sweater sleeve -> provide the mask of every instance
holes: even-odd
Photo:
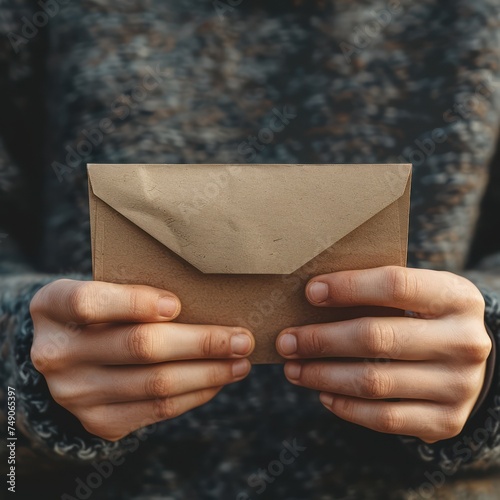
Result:
[[[444,155],[436,154],[420,167],[420,175],[415,177],[416,189],[412,189],[412,237],[410,243],[413,267],[445,270],[464,276],[477,286],[485,300],[484,323],[494,345],[488,361],[488,369],[479,399],[461,433],[453,438],[429,444],[415,438],[401,437],[408,450],[416,454],[431,473],[436,470],[450,473],[470,469],[483,469],[500,465],[500,227],[499,223],[500,203],[500,148],[498,142],[500,106],[498,62],[499,58],[498,43],[480,54],[496,62],[482,70],[494,90],[484,96],[485,113],[470,113],[466,119],[448,123],[444,129],[450,140],[443,147]],[[466,126],[475,130],[479,137],[497,138],[496,154],[493,139],[489,148],[481,147],[467,150],[473,143],[463,131]],[[470,39],[465,36],[458,40],[463,67],[475,67],[471,62]],[[499,35],[497,10],[489,15],[487,36],[497,39]],[[474,89],[478,71],[464,71],[463,84]],[[465,154],[473,161],[454,162],[455,158]],[[459,97],[454,97],[454,102],[461,102]],[[452,160],[444,158],[447,153]]]
[[[445,440],[432,444],[427,444],[415,438],[401,437],[402,441],[425,462],[429,465],[432,470],[438,469],[450,474],[461,469],[486,469],[490,467],[500,465],[500,252],[496,252],[482,260],[471,269],[459,273],[475,284],[482,293],[485,300],[485,326],[493,342],[493,348],[488,361],[488,367],[482,392],[472,414],[461,433],[452,439]],[[495,236],[500,242],[500,233]],[[488,212],[487,217],[494,215]]]
[[[111,456],[123,455],[125,442],[113,443],[98,438],[88,433],[74,416],[56,403],[51,396],[44,378],[33,366],[30,357],[30,352],[33,336],[33,325],[29,310],[30,301],[36,291],[46,284],[62,276],[45,275],[34,272],[28,272],[21,274],[0,276],[0,385],[0,424],[3,429],[7,429],[7,415],[14,415],[14,421],[9,421],[10,436],[15,437],[16,458],[25,470],[28,463],[36,462],[37,468],[47,461],[67,461],[84,462]],[[71,275],[72,279],[90,279],[90,277]],[[14,396],[14,408],[11,400],[7,401],[8,395]],[[6,448],[2,446],[2,454],[6,453]]]
[[[39,273],[8,224],[8,215],[21,210],[17,205],[23,198],[12,194],[22,191],[23,171],[20,165],[14,163],[0,140],[0,202],[2,206],[0,218],[0,425],[4,431],[2,438],[11,437],[8,444],[14,443],[16,460],[25,471],[28,464],[36,464],[38,470],[54,461],[72,461],[79,462],[123,454],[126,442],[112,443],[98,438],[88,433],[73,415],[58,405],[52,398],[44,378],[33,366],[30,356],[33,334],[33,324],[29,308],[32,297],[44,285],[64,276]],[[88,280],[91,276],[81,275],[65,276],[70,278]],[[0,458],[10,452],[6,446],[1,446]]]
[[[485,322],[494,340],[495,365],[491,367],[491,377],[487,377],[485,390],[480,405],[476,407],[461,433],[456,437],[431,444],[427,444],[416,438],[400,437],[403,442],[424,461],[428,463],[430,469],[437,469],[449,474],[453,473],[461,469],[484,469],[500,465],[500,372],[499,368],[500,338],[500,272],[496,278],[499,288],[493,289],[485,285],[483,281],[490,283],[495,280],[488,279],[483,280],[483,273],[476,271],[462,273],[479,287],[485,299]],[[500,264],[500,253],[497,258]],[[489,277],[485,272],[485,277]]]
[[[30,356],[33,334],[33,327],[29,307],[33,295],[44,285],[63,276],[39,273],[38,251],[42,240],[42,169],[39,163],[43,146],[43,99],[40,90],[43,86],[43,61],[46,32],[40,29],[36,34],[27,38],[22,31],[23,20],[32,18],[35,3],[24,0],[8,0],[2,4],[0,15],[0,138],[0,425],[3,430],[0,459],[9,452],[4,442],[15,443],[16,452],[15,456],[20,468],[26,471],[28,463],[35,461],[38,470],[52,461],[77,462],[96,459],[123,452],[124,443],[113,443],[100,439],[86,432],[76,418],[53,400],[43,376],[34,369]],[[91,276],[73,276],[74,279],[91,279]],[[4,457],[1,461],[4,467],[7,461]]]

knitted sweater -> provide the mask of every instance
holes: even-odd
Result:
[[[408,266],[449,271],[467,276],[482,290],[486,303],[486,322],[500,347],[500,256],[497,204],[480,202],[499,165],[494,159],[500,124],[500,7],[496,0],[325,0],[321,2],[234,0],[169,2],[162,0],[46,0],[1,0],[0,15],[0,429],[5,442],[8,386],[16,392],[16,464],[18,492],[43,498],[207,499],[253,499],[408,498],[442,490],[455,476],[500,465],[500,374],[496,368],[486,399],[458,437],[428,445],[414,438],[379,434],[338,419],[320,404],[316,392],[288,384],[280,366],[255,366],[247,380],[227,387],[211,402],[170,421],[145,428],[113,444],[88,433],[74,417],[52,399],[43,376],[34,369],[30,357],[33,327],[29,312],[30,299],[41,286],[60,277],[91,279],[86,163],[413,163],[413,178]],[[262,133],[277,114],[287,117],[285,126],[271,136]],[[484,246],[472,247],[477,228],[482,228]],[[1,467],[6,466],[9,450],[3,443],[0,448]]]

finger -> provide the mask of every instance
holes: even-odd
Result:
[[[409,310],[433,316],[456,312],[463,312],[465,307],[469,310],[472,295],[474,304],[480,302],[479,295],[470,282],[466,279],[448,272],[406,268],[395,266],[389,266],[356,271],[342,271],[315,277],[306,285],[306,296],[313,305],[339,307],[369,305],[390,307]]]
[[[302,386],[321,391],[360,398],[377,400],[390,399],[408,399],[433,401],[439,403],[455,403],[459,401],[466,401],[471,398],[478,388],[474,381],[480,382],[479,374],[468,377],[462,377],[441,366],[430,363],[398,362],[379,363],[358,361],[352,362],[338,362],[324,361],[303,363],[294,361],[285,364],[285,374],[290,382]]]
[[[241,380],[249,374],[252,364],[245,358],[232,361],[184,361],[165,363],[148,366],[129,366],[93,368],[91,373],[85,379],[85,387],[79,391],[74,388],[58,391],[57,387],[51,386],[51,393],[58,402],[62,403],[71,404],[78,401],[81,406],[87,402],[90,405],[137,401],[160,398],[172,397],[205,389],[224,386]]]
[[[253,350],[255,346],[255,341],[250,331],[244,328],[212,325],[200,325],[169,323],[137,323],[139,324],[92,325],[85,328],[81,335],[77,336],[71,345],[72,356],[80,362],[89,362],[95,364],[147,364],[178,360],[226,358],[248,356]]]
[[[64,279],[52,283],[42,289],[31,308],[43,308],[42,313],[48,313],[46,304],[50,304],[50,318],[60,321],[70,322],[78,324],[90,324],[110,322],[154,322],[171,320],[178,316],[181,306],[179,299],[173,294],[165,290],[143,285],[131,285],[117,284],[95,281],[79,281]]]
[[[442,406],[431,402],[408,400],[397,402],[371,401],[357,398],[326,393],[321,393],[320,398],[325,407],[342,419],[382,433],[405,435],[418,437],[424,441],[430,443],[454,437],[460,433],[467,418],[464,411],[446,409]]]
[[[442,321],[431,321],[423,319],[396,317],[364,317],[355,319],[323,324],[314,324],[289,328],[280,333],[276,342],[276,348],[282,356],[289,359],[335,357],[384,358],[402,360],[420,360],[441,359],[450,355],[450,348],[456,336],[454,333],[446,334],[450,329],[445,327]]]
[[[77,416],[82,422],[87,431],[110,441],[115,441],[124,437],[136,430],[158,422],[171,419],[208,402],[220,391],[221,387],[201,390],[177,396],[150,400],[102,405],[87,410],[85,414],[81,413]]]

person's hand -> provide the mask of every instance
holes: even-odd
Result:
[[[306,295],[311,304],[323,307],[338,307],[368,305],[393,307],[412,312],[411,317],[368,317],[331,323],[287,328],[277,337],[276,348],[281,355],[291,360],[285,364],[285,374],[290,382],[321,391],[320,401],[338,417],[380,432],[414,436],[431,443],[458,435],[469,417],[483,386],[487,359],[493,345],[484,325],[485,302],[479,290],[467,279],[448,272],[413,269],[390,266],[358,271],[344,271],[315,277],[306,285]],[[355,358],[359,360],[320,360],[327,357]]]
[[[49,284],[38,291],[31,301],[30,309],[34,324],[34,339],[31,351],[32,365],[45,376],[51,394],[56,402],[74,414],[89,432],[110,441],[116,441],[134,430],[159,421],[173,418],[212,399],[224,385],[241,380],[250,372],[251,364],[245,357],[252,352],[255,343],[252,334],[244,328],[207,325],[178,324],[169,322],[178,316],[181,306],[179,299],[167,291],[146,286],[126,285],[63,279]]]

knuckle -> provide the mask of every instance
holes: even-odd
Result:
[[[158,421],[171,419],[177,416],[179,412],[177,403],[175,399],[171,397],[164,398],[159,398],[155,400],[154,405],[154,416]]]
[[[227,365],[223,371],[220,366],[213,366],[208,369],[207,377],[208,387],[215,387],[223,384],[224,382],[232,380],[231,366]]]
[[[114,442],[118,441],[127,435],[127,433],[122,433],[118,434],[115,429],[109,428],[100,424],[92,423],[88,423],[82,422],[83,427],[90,433],[94,435],[107,441]]]
[[[392,434],[399,434],[403,429],[405,424],[405,420],[403,416],[397,409],[392,406],[388,406],[380,409],[377,419],[377,426],[379,431],[383,433]]]
[[[49,390],[53,399],[62,406],[66,408],[73,406],[75,402],[81,400],[82,395],[80,391],[76,388],[70,385],[63,381],[58,382],[60,383],[53,383],[49,385]]]
[[[328,349],[323,336],[318,328],[311,328],[308,332],[308,342],[304,343],[307,346],[306,351],[309,351],[310,353],[319,354],[321,355],[327,353]]]
[[[465,423],[467,417],[463,415],[462,410],[453,408],[446,412],[442,423],[439,435],[439,439],[447,439],[455,437],[461,433],[464,427]]]
[[[146,393],[149,398],[162,398],[169,397],[173,392],[175,386],[175,382],[173,381],[172,374],[164,370],[159,370],[157,369],[152,371],[146,382]]]
[[[481,364],[485,362],[489,356],[491,352],[492,348],[492,342],[489,336],[485,331],[484,335],[479,336],[475,336],[465,345],[463,349],[466,359],[470,362],[476,364]]]
[[[144,312],[144,302],[141,298],[141,290],[136,287],[132,285],[127,290],[129,294],[129,310],[133,317],[140,317]]]
[[[99,436],[100,437],[111,442],[116,442],[120,440],[128,434],[123,434],[117,435],[109,433],[105,433]]]
[[[204,404],[213,397],[214,393],[214,389],[203,389],[205,390],[201,390],[196,393],[196,400],[194,404],[195,407],[200,406]]]
[[[363,371],[360,382],[360,390],[362,397],[370,399],[383,399],[389,397],[391,393],[391,383],[388,377],[385,375],[378,369],[372,366],[368,366],[363,369]]]
[[[314,386],[320,390],[327,390],[331,387],[327,376],[324,370],[324,363],[312,363],[310,364],[306,364],[302,369],[300,373],[299,379],[302,383],[309,384],[307,383],[314,384]]]
[[[151,329],[150,325],[144,324],[131,325],[128,335],[126,337],[127,349],[133,359],[141,363],[151,363],[154,358],[153,336],[150,330]]]
[[[461,276],[448,273],[451,277],[450,282],[453,288],[450,293],[454,298],[456,307],[467,312],[475,312],[480,313],[483,317],[485,306],[485,301],[483,296],[479,289],[472,282],[466,278]]]
[[[94,317],[96,312],[95,289],[91,282],[82,282],[73,288],[69,293],[67,299],[67,303],[71,314],[76,321],[83,324],[91,322]]]
[[[402,304],[410,302],[416,298],[420,292],[418,282],[414,274],[411,273],[403,267],[391,266],[386,269],[387,275],[387,284],[390,296],[395,303],[400,303]]]
[[[221,357],[230,355],[231,353],[229,337],[228,333],[215,328],[210,328],[200,336],[200,349],[202,356],[209,358],[212,357]]]
[[[47,374],[53,372],[61,367],[64,363],[64,354],[61,348],[56,343],[49,341],[35,341],[32,346],[30,352],[31,361],[36,370],[43,374]]]
[[[82,425],[89,433],[97,436],[104,439],[107,439],[107,437],[102,426],[90,421],[90,422],[83,420],[81,420]]]
[[[49,283],[42,287],[35,293],[30,302],[30,315],[35,316],[38,314],[43,314],[44,312],[53,300],[55,293],[62,283],[66,282],[73,281],[68,279],[59,279]]]
[[[30,357],[33,365],[37,371],[43,373],[46,368],[46,357],[42,354],[39,342],[34,342],[31,348],[30,353]]]
[[[203,333],[200,339],[200,349],[202,356],[206,357],[210,357],[212,353],[213,349],[213,344],[212,333],[213,332],[210,331]]]
[[[361,335],[364,341],[367,352],[373,357],[391,357],[397,353],[398,347],[396,333],[391,325],[388,323],[378,319],[368,319],[364,318],[360,320],[360,325]]]
[[[427,444],[433,444],[439,441],[440,439],[437,437],[431,436],[421,436],[420,439]]]
[[[47,285],[37,291],[32,298],[30,302],[29,308],[31,316],[35,317],[44,311],[47,303],[46,298],[46,290],[49,285]]]
[[[484,297],[477,287],[470,282],[468,282],[470,290],[467,296],[467,301],[468,309],[474,312],[478,312],[482,316],[484,315],[484,311],[486,306]]]
[[[343,399],[340,410],[341,417],[348,421],[354,421],[356,416],[356,404],[354,400],[354,399],[348,397]]]
[[[356,277],[355,273],[346,273],[345,278],[344,287],[348,303],[356,303],[357,298],[359,295],[359,286]]]
[[[105,412],[99,407],[94,407],[92,408],[82,409],[76,413],[77,418],[79,419],[83,427],[90,433],[104,439],[111,441],[118,440],[116,433],[112,433],[108,427],[108,423],[106,419]]]
[[[453,400],[457,400],[462,401],[472,395],[475,389],[474,385],[474,380],[466,373],[454,373],[454,379],[452,383],[453,392]]]
[[[482,318],[484,316],[484,312],[486,307],[486,303],[484,297],[480,291],[477,288],[473,287],[475,288],[475,292],[472,299],[472,304],[473,308],[479,312]]]

